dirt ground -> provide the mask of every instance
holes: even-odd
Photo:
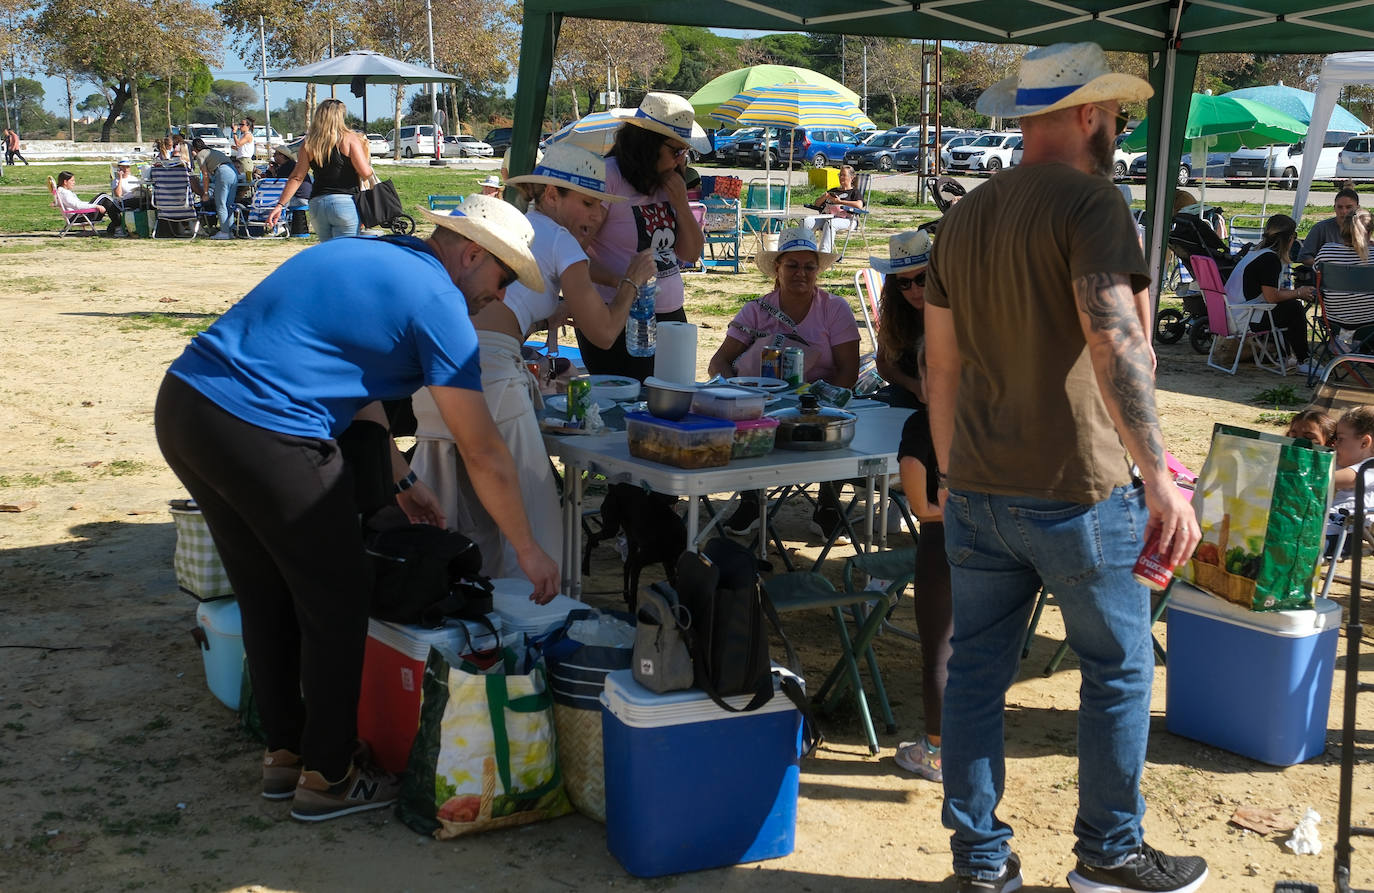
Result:
[[[940,824],[941,789],[903,774],[892,762],[893,747],[922,731],[917,646],[891,635],[877,641],[899,727],[873,759],[852,714],[827,718],[825,748],[804,763],[795,853],[780,860],[654,880],[630,878],[605,849],[603,827],[581,816],[449,843],[418,837],[384,810],[311,827],[288,820],[289,805],[257,797],[259,748],[236,728],[236,718],[209,694],[192,636],[195,602],[176,588],[171,562],[175,536],[166,501],[184,494],[155,447],[151,407],[162,373],[186,342],[185,325],[221,312],[299,245],[129,241],[114,245],[45,236],[0,238],[0,503],[32,506],[0,516],[0,785],[0,888],[5,891],[174,890],[178,891],[489,890],[877,891],[951,888],[947,833]],[[1145,780],[1147,840],[1168,852],[1202,854],[1211,862],[1209,890],[1260,891],[1285,878],[1330,886],[1337,800],[1341,673],[1334,680],[1326,753],[1305,764],[1279,769],[1172,735],[1165,730],[1165,667],[1158,666]],[[1058,609],[1050,606],[1007,706],[1008,784],[1001,816],[1015,828],[1027,889],[1066,889],[1076,798],[1075,721],[1079,675],[1073,656],[1049,679],[1040,673],[1063,634]],[[1168,446],[1191,467],[1200,469],[1214,421],[1262,427],[1254,394],[1280,384],[1302,385],[1244,366],[1235,378],[1210,370],[1185,343],[1159,347],[1159,396]],[[1310,806],[1322,814],[1320,856],[1295,856],[1281,844],[1287,835],[1249,833],[1227,822],[1239,805],[1273,808],[1295,820]],[[689,278],[690,307],[763,291],[755,275]],[[806,668],[816,673],[834,658],[825,617],[792,625]],[[605,547],[589,600],[611,605],[619,568]],[[1369,774],[1356,778],[1355,821],[1370,824]],[[1368,849],[1354,857],[1356,886],[1374,879]],[[703,332],[702,365],[721,330]],[[830,281],[852,280],[858,253]],[[710,813],[679,815],[683,824],[713,821]],[[1374,728],[1374,712],[1363,706],[1359,725]]]

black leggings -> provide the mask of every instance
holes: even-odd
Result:
[[[1301,300],[1295,298],[1275,303],[1271,312],[1274,326],[1283,332],[1284,338],[1289,348],[1298,362],[1306,362],[1309,357],[1309,350],[1307,336],[1306,307]]]
[[[622,331],[613,345],[607,349],[600,348],[584,336],[580,329],[574,329],[584,366],[590,374],[622,375],[642,381],[653,373],[655,357],[634,357],[629,355],[626,345],[626,334]],[[668,321],[687,322],[685,307],[672,311],[655,314],[659,323]]]
[[[252,425],[230,414],[178,378],[168,375],[161,386],[155,409],[156,433],[163,456],[201,508],[239,603],[248,668],[269,749],[285,748],[302,755],[305,766],[335,780],[347,773],[356,739],[356,721],[372,576],[364,554],[353,481],[335,441],[281,434]]]
[[[915,614],[922,655],[922,695],[927,735],[940,735],[943,698],[948,676],[948,664],[952,651],[952,604],[950,572],[945,550],[943,522],[921,521],[916,551]]]

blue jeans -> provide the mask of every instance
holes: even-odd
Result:
[[[233,234],[234,230],[231,222],[234,215],[238,175],[233,164],[225,163],[216,168],[211,177],[211,191],[216,204],[216,211],[221,232]]]
[[[352,197],[348,195],[332,194],[312,197],[309,201],[309,215],[313,223],[316,235],[321,242],[334,238],[358,235],[359,223],[356,206]]]
[[[944,515],[946,552],[950,563],[954,614],[952,648],[942,716],[943,823],[950,831],[955,873],[994,878],[1007,857],[1012,829],[995,815],[1005,787],[1004,728],[1005,693],[1018,674],[1020,654],[1041,583],[1056,596],[1062,610],[1068,641],[1080,658],[1082,680],[1078,716],[1079,806],[1075,827],[1075,854],[1087,864],[1112,867],[1141,845],[1145,804],[1139,788],[1146,752],[1153,671],[1149,591],[1132,578],[1133,565],[1143,545],[1147,516],[1142,489],[1123,485],[1097,505],[959,491],[950,493]]]

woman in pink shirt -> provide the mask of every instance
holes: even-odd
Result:
[[[801,347],[805,357],[803,377],[808,383],[822,380],[848,388],[855,387],[859,369],[859,335],[853,310],[846,300],[817,287],[818,274],[835,263],[837,254],[819,251],[813,231],[803,227],[785,229],[779,236],[779,250],[758,253],[755,264],[767,276],[774,277],[774,291],[747,303],[729,324],[726,336],[708,366],[709,374],[759,376],[761,353],[766,348]],[[813,516],[811,528],[824,539],[847,545],[847,533],[835,531],[845,523],[835,484],[821,482],[819,506]],[[742,535],[753,531],[759,523],[760,507],[756,491],[743,491],[739,508],[722,526],[728,532]]]

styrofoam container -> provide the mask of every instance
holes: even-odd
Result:
[[[508,632],[525,634],[536,640],[563,625],[570,611],[587,607],[584,603],[564,595],[556,595],[548,604],[540,605],[529,599],[534,587],[528,580],[517,578],[501,578],[493,580],[493,605],[495,613],[501,616],[505,628]]]
[[[480,622],[452,620],[443,628],[433,629],[369,619],[358,710],[358,735],[370,745],[375,762],[388,772],[399,773],[405,769],[418,727],[425,665],[432,645],[461,657],[500,648],[503,621],[499,616],[490,613],[487,617],[495,631]]]
[[[693,690],[657,695],[634,682],[631,669],[609,673],[601,696],[608,849],[629,873],[646,878],[790,855],[794,847],[801,744],[801,717],[792,703],[781,692],[757,711],[733,714],[718,707],[704,692]],[[748,695],[725,699],[734,706],[745,706]]]
[[[196,614],[197,624],[203,632],[203,640],[198,639],[208,687],[215,696],[231,710],[239,710],[244,668],[244,653],[240,610],[236,599],[220,599],[198,603]]]
[[[1285,766],[1309,760],[1325,751],[1326,728],[1342,609],[1335,602],[1317,597],[1313,610],[1254,612],[1180,582],[1174,584],[1168,610],[1166,724],[1168,731],[1273,765]]]
[[[697,414],[734,421],[758,418],[762,416],[766,399],[766,394],[732,387],[712,387],[698,390],[693,398],[691,411]]]

